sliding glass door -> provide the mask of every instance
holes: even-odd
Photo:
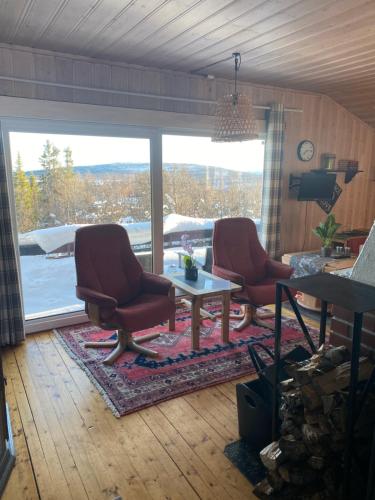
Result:
[[[9,131],[9,144],[15,212],[17,227],[25,320],[32,320],[81,311],[84,304],[75,297],[74,237],[76,229],[87,224],[119,223],[127,229],[133,249],[145,269],[152,272],[152,222],[150,156],[150,137],[124,137],[81,134]]]
[[[189,238],[194,248],[194,254],[200,264],[204,265],[211,246],[213,224],[217,218],[239,216],[251,217],[259,226],[260,220],[264,146],[264,140],[227,144],[212,143],[209,137],[186,135],[163,135],[160,129],[79,123],[58,123],[42,120],[10,120],[1,123],[4,134],[10,193],[13,204],[15,236],[18,241],[23,300],[27,331],[35,331],[84,320],[83,303],[75,297],[74,239],[77,228],[87,224],[115,223],[123,225],[127,229],[133,249],[145,270],[159,273],[175,269],[180,265],[183,255],[182,240]]]
[[[209,270],[210,252],[206,252],[211,246],[213,225],[215,220],[226,217],[250,217],[260,227],[262,196],[264,149],[264,140],[228,143],[213,143],[210,138],[184,135],[163,135],[162,147],[163,171],[164,269],[168,272],[181,265],[184,253],[183,240],[189,239],[194,249],[194,255],[199,264],[203,266],[207,259],[207,269]]]

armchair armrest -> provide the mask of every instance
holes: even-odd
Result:
[[[285,264],[276,261],[271,259],[266,260],[266,267],[267,275],[273,278],[283,279],[287,279],[291,276],[293,272],[293,268]]]
[[[212,273],[217,276],[221,278],[225,279],[243,286],[245,285],[245,278],[241,275],[232,271],[223,268],[217,265],[213,265],[212,269]]]
[[[76,296],[80,299],[86,302],[108,309],[115,309],[118,304],[117,300],[107,295],[93,290],[85,287],[76,286]]]
[[[142,277],[141,286],[143,291],[154,294],[168,295],[170,289],[172,284],[169,280],[165,278],[155,274],[147,272],[143,272]]]

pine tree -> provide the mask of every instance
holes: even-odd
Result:
[[[76,222],[76,207],[80,192],[80,178],[74,173],[73,164],[73,154],[70,147],[66,147],[63,151],[63,163],[60,162],[60,151],[54,144],[47,140],[39,160],[44,170],[44,174],[41,184],[42,193],[41,202],[41,208],[42,220],[45,226],[64,224],[72,224]]]
[[[20,154],[18,151],[16,163],[16,168],[13,176],[14,178],[14,186],[16,210],[18,227],[20,233],[30,231],[38,227],[38,216],[39,194],[39,188],[35,176],[28,177],[25,171],[24,173],[22,159]]]
[[[36,176],[31,174],[29,179],[30,187],[31,207],[31,212],[30,214],[32,223],[34,228],[39,228],[39,224],[40,214],[39,212],[40,208],[40,188]]]
[[[43,152],[39,159],[40,164],[44,170],[43,176],[41,182],[41,218],[44,226],[49,226],[58,224],[60,222],[59,213],[61,192],[62,188],[61,164],[59,160],[60,151],[54,144],[47,140],[43,148]]]
[[[72,151],[70,147],[68,147],[64,149],[65,161],[65,169],[71,171],[72,171],[73,166],[74,164],[72,155]]]
[[[44,146],[43,152],[39,159],[41,165],[46,171],[50,171],[59,168],[61,165],[59,161],[59,156],[60,150],[48,140],[47,140]]]
[[[64,150],[64,164],[61,181],[63,190],[62,188],[63,205],[65,209],[64,219],[64,223],[71,224],[75,222],[75,207],[76,197],[79,191],[77,187],[76,176],[73,169],[74,164],[72,151],[70,147],[66,147]]]

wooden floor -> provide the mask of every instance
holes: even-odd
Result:
[[[235,385],[238,381],[230,382],[174,399],[119,419],[115,418],[85,374],[66,353],[51,332],[30,335],[24,344],[14,349],[6,350],[3,355],[4,372],[7,379],[6,392],[11,414],[17,461],[3,496],[3,500],[50,499],[113,499],[120,496],[123,500],[162,499],[253,499],[252,486],[223,454],[224,446],[238,438]],[[250,380],[248,376],[241,380]]]

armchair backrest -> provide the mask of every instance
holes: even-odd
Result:
[[[75,243],[75,260],[78,286],[86,287],[110,296],[116,299],[121,306],[139,294],[141,289],[141,281],[143,270],[132,250],[127,232],[122,226],[115,224],[103,224],[79,228],[76,232]]]
[[[251,219],[238,217],[222,219],[215,222],[213,236],[213,264],[234,272],[244,276],[247,284],[254,284],[264,278],[266,274],[266,262],[268,258],[267,254],[261,245],[258,238],[256,226]]]

